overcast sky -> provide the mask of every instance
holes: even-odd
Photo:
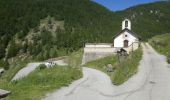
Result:
[[[135,5],[148,3],[157,1],[159,0],[92,0],[100,4],[113,11],[117,11],[122,10]]]

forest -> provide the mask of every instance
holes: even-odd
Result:
[[[0,58],[0,62],[6,64],[6,60],[19,55],[25,55],[30,56],[34,59],[39,60],[43,60],[54,57],[66,55],[83,47],[85,43],[89,43],[108,42],[112,43],[112,37],[120,31],[121,31],[121,21],[125,18],[129,18],[132,22],[132,31],[140,35],[144,41],[150,38],[155,35],[170,32],[170,13],[169,11],[170,7],[170,3],[166,1],[147,4],[135,6],[122,11],[114,12],[110,11],[104,7],[92,1],[86,0],[0,0]],[[43,25],[42,20],[47,20],[47,25]]]

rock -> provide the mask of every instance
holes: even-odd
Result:
[[[4,69],[0,69],[0,76],[6,71]]]
[[[12,92],[4,90],[0,89],[0,99],[5,97],[7,96]]]
[[[113,72],[113,66],[110,64],[108,64],[107,67],[107,72]]]

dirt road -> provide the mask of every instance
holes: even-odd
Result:
[[[145,44],[147,45],[143,45],[143,57],[141,61],[139,66],[138,73],[131,78],[126,82],[120,86],[116,86],[112,85],[110,78],[107,75],[100,71],[94,69],[86,68],[84,66],[83,71],[84,77],[81,79],[72,83],[69,87],[65,87],[59,90],[53,92],[46,95],[45,100],[169,100],[170,98],[170,94],[169,96],[170,90],[170,70],[169,66],[166,62],[166,58],[156,52],[152,48],[149,44]]]

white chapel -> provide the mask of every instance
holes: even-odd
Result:
[[[123,49],[127,51],[127,53],[128,53],[137,49],[140,45],[140,37],[135,33],[131,31],[131,21],[129,19],[125,19],[124,21],[123,19],[122,26],[122,30],[116,34],[113,38],[113,43],[87,43],[85,44],[83,57],[82,64],[84,64],[90,61],[94,60],[108,56],[118,53],[116,52],[118,51],[123,48]]]
[[[131,31],[131,21],[129,19],[125,19],[122,23],[122,30],[113,37],[114,41],[113,39],[113,44],[115,48],[127,48],[132,45],[135,44],[139,44],[140,37],[135,33]]]

